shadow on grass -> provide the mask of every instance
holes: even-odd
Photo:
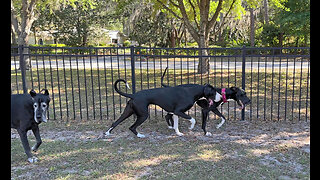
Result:
[[[35,178],[50,179],[60,178],[65,179],[153,179],[213,179],[229,178],[248,179],[275,179],[281,176],[300,179],[309,178],[310,154],[308,153],[309,145],[309,123],[297,123],[265,122],[261,121],[247,122],[229,121],[219,130],[214,129],[214,122],[208,122],[208,130],[213,133],[212,137],[204,137],[198,124],[191,133],[186,129],[190,124],[182,119],[180,129],[186,135],[182,137],[176,136],[172,130],[167,130],[164,120],[154,120],[146,121],[138,131],[146,134],[147,138],[143,139],[135,138],[127,128],[132,121],[122,123],[113,131],[113,135],[107,139],[85,138],[87,130],[94,130],[97,135],[104,131],[105,123],[95,129],[91,129],[88,122],[83,129],[78,128],[79,131],[71,131],[61,125],[53,124],[49,128],[52,134],[63,131],[68,131],[67,136],[75,135],[73,138],[57,140],[57,137],[48,136],[43,126],[44,133],[42,137],[44,142],[36,156],[41,160],[31,165],[27,163],[19,139],[12,139],[12,176],[23,178],[27,176]],[[79,123],[72,126],[83,126]]]

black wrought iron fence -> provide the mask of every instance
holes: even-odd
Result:
[[[76,119],[87,120],[91,119],[112,120],[116,119],[123,110],[128,99],[117,94],[113,88],[113,82],[119,78],[126,79],[132,86],[131,90],[124,86],[119,87],[124,91],[131,93],[144,89],[161,88],[160,78],[165,68],[169,69],[164,82],[172,86],[189,83],[200,84],[208,83],[216,87],[228,87],[235,86],[244,88],[252,102],[242,113],[238,108],[235,102],[230,102],[222,106],[221,109],[228,119],[233,120],[245,119],[250,120],[308,120],[310,116],[310,48],[306,47],[302,48],[250,48],[246,47],[234,48],[207,48],[207,56],[199,55],[199,48],[158,48],[136,47],[20,47],[11,47],[11,90],[13,94],[20,93],[31,89],[40,90],[47,87],[51,95],[52,99],[50,106],[49,118],[63,120]],[[206,73],[197,73],[199,57],[209,58],[210,71]],[[162,116],[165,112],[159,107],[152,105],[150,109],[151,116]],[[188,113],[200,118],[200,108],[195,105]],[[26,59],[26,70],[20,64]]]

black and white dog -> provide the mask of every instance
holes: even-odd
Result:
[[[252,101],[246,96],[246,92],[240,88],[236,87],[233,87],[229,88],[214,88],[214,92],[215,92],[214,98],[210,101],[207,100],[209,99],[200,99],[195,102],[198,104],[201,108],[202,106],[202,128],[204,132],[204,135],[209,136],[213,135],[211,133],[206,131],[206,124],[208,117],[209,112],[211,111],[213,112],[221,118],[221,122],[216,126],[217,129],[221,127],[225,122],[226,118],[219,112],[218,107],[226,102],[231,101],[236,101],[239,106],[240,106],[242,110],[245,106],[245,105],[250,103]],[[173,122],[173,115],[169,113],[165,116],[167,122],[169,126],[169,128],[172,126]],[[163,78],[167,70],[167,68],[166,68],[161,78],[161,85],[166,88],[171,87],[163,83]],[[185,85],[181,85],[179,86],[183,86]]]
[[[165,88],[159,88],[144,90],[138,92],[134,94],[128,94],[120,91],[117,87],[119,82],[124,82],[129,87],[126,81],[122,79],[118,79],[114,84],[115,91],[122,95],[131,98],[128,102],[122,114],[117,121],[114,122],[111,126],[105,133],[106,136],[110,135],[110,132],[120,123],[129,117],[133,114],[137,115],[137,119],[133,125],[129,128],[136,136],[142,138],[146,136],[137,132],[136,128],[142,124],[149,116],[148,112],[148,108],[149,104],[154,104],[159,106],[169,113],[173,115],[173,127],[175,130],[176,134],[180,136],[183,135],[178,128],[178,116],[186,119],[190,121],[191,125],[189,129],[193,128],[195,124],[195,119],[184,113],[187,111],[193,106],[195,102],[201,98],[206,98],[208,102],[212,102],[207,105],[213,104],[212,98],[213,100],[216,93],[214,88],[210,84],[204,85],[190,84],[182,86],[178,86]]]
[[[32,130],[34,135],[36,139],[36,144],[32,148],[33,151],[36,152],[42,142],[39,131],[38,125],[42,122],[47,122],[47,113],[49,105],[50,100],[49,93],[47,89],[43,89],[41,92],[37,93],[33,90],[30,91],[29,94],[17,94],[11,95],[11,128],[17,129],[19,135],[24,149],[30,163],[36,162],[37,158],[32,155],[27,137],[27,131]],[[45,93],[40,93],[43,91]]]

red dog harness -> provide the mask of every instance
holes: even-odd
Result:
[[[227,102],[228,102],[226,96],[226,88],[222,88],[221,92],[222,94],[222,99],[224,103]]]

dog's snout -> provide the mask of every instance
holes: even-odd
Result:
[[[37,114],[36,117],[37,118],[41,118],[41,114]]]

